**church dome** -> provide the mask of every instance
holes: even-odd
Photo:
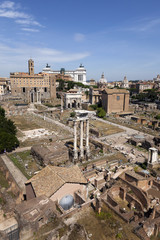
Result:
[[[101,78],[99,81],[99,83],[107,83],[107,79],[104,77],[104,73],[102,73]]]
[[[72,195],[67,195],[65,196],[61,199],[59,203],[61,207],[65,210],[69,210],[73,205],[74,203],[74,199]]]

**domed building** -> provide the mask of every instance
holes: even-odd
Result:
[[[121,87],[125,88],[129,88],[129,84],[126,76],[124,76],[124,81],[123,79]]]
[[[45,196],[54,202],[57,201],[62,211],[64,210],[64,211],[68,210],[73,207],[74,204],[80,204],[84,203],[87,199],[87,180],[84,176],[79,167],[76,165],[69,167],[60,167],[49,165],[48,165],[44,168],[25,183],[26,191],[26,199],[27,201],[41,196]]]
[[[100,88],[104,88],[107,87],[107,80],[104,76],[104,73],[102,73],[101,77],[98,83],[98,87]]]

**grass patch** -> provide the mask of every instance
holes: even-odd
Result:
[[[2,197],[0,197],[0,203],[1,205],[5,205],[6,203],[5,199]]]
[[[100,213],[96,213],[96,215],[99,219],[103,220],[110,219],[112,218],[112,214],[109,212],[105,212],[101,211]]]
[[[116,126],[114,126],[110,124],[96,120],[90,120],[90,124],[91,128],[93,128],[98,131],[100,132],[101,136],[105,136],[118,133],[123,132],[124,130]]]
[[[5,177],[2,171],[0,171],[0,183],[1,187],[8,188],[9,186],[8,182]]]
[[[17,155],[11,154],[8,155],[9,157],[17,168],[20,170],[27,179],[31,178],[31,177],[27,172],[23,163],[23,161],[21,163],[17,157]],[[20,157],[21,155],[23,160],[29,155],[28,154],[29,151],[26,151],[27,153],[25,153],[21,152],[23,153],[18,153]]]

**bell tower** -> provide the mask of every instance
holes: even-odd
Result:
[[[28,67],[29,75],[34,75],[34,61],[31,59],[29,59],[28,62]]]

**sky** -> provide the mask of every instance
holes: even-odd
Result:
[[[75,70],[82,63],[85,67],[87,71],[87,80],[92,79],[99,80],[103,71],[108,81],[114,81],[123,80],[125,74],[129,80],[136,80],[140,79],[145,80],[151,79],[160,73],[160,13],[159,15],[160,4],[160,0],[111,0],[47,0],[43,1],[39,0],[0,1],[0,77],[9,77],[10,72],[28,72],[28,59],[31,58],[35,61],[35,73],[41,72],[48,62],[53,70],[58,70],[63,67],[67,70]]]

